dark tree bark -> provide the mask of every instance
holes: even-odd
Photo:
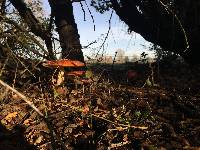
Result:
[[[55,22],[60,39],[60,43],[62,48],[62,58],[66,58],[74,60],[78,60],[82,62],[84,62],[84,59],[82,51],[78,32],[77,25],[75,22],[74,16],[73,13],[73,9],[72,2],[68,0],[49,0],[49,3],[51,7],[52,11],[52,13],[55,17]]]
[[[113,8],[122,21],[123,21],[128,25],[130,30],[138,33],[142,36],[148,41],[161,46],[165,50],[174,52],[181,55],[188,62],[194,64],[200,64],[199,52],[200,50],[200,20],[199,15],[200,17],[200,4],[198,0],[177,0],[173,2],[170,0],[162,0],[164,1],[158,0],[125,0],[127,1],[122,0],[118,1],[119,0],[111,0]]]

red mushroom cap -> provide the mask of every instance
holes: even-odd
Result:
[[[137,71],[133,70],[128,70],[127,73],[127,78],[130,79],[136,79],[139,75]]]
[[[46,61],[41,64],[45,67],[56,68],[77,68],[78,70],[67,71],[65,74],[65,75],[74,76],[80,76],[84,75],[85,71],[81,70],[81,67],[85,67],[85,64],[82,62],[76,60],[64,59],[60,59],[62,60],[58,60]],[[80,69],[80,70],[78,69],[79,67]]]
[[[61,67],[83,67],[86,65],[84,63],[76,60],[62,59],[61,60],[57,60],[47,61],[43,63],[43,66],[48,67],[58,68]]]

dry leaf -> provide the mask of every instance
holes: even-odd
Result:
[[[34,143],[34,145],[40,144],[42,142],[43,138],[43,136],[39,136]]]
[[[123,131],[125,129],[121,127],[117,127],[115,128],[119,131]]]
[[[60,95],[67,95],[68,93],[68,89],[64,87],[58,87],[56,90],[57,94]]]
[[[17,100],[21,98],[17,95],[17,94],[13,94],[12,97],[13,100]]]
[[[79,123],[79,124],[82,128],[85,123],[84,120],[81,120]]]
[[[62,84],[64,81],[64,72],[62,71],[60,71],[58,75],[57,84],[58,85]]]
[[[87,106],[86,104],[83,108],[82,112],[85,114],[88,114],[89,110],[88,104]]]
[[[13,119],[17,117],[18,113],[16,112],[12,112],[14,113],[10,113],[2,120],[8,121],[6,122],[11,122]]]
[[[27,127],[31,125],[32,119],[27,119],[23,122],[23,126],[24,125]]]
[[[128,135],[126,133],[123,138],[124,143],[125,142],[128,142]]]

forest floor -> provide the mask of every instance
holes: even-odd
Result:
[[[138,150],[142,149],[147,150],[183,149],[190,150],[200,150],[200,67],[192,68],[185,64],[167,65],[161,65],[158,72],[158,68],[154,68],[153,74],[156,85],[144,84],[152,71],[147,65],[136,65],[131,68],[130,65],[117,65],[110,71],[105,66],[95,65],[91,67],[97,80],[87,85],[79,85],[75,88],[60,87],[56,89],[48,86],[39,82],[35,83],[30,83],[20,87],[15,86],[14,88],[24,95],[30,101],[46,116],[42,117],[15,93],[0,84],[0,150],[23,150],[38,149],[49,150],[53,149],[80,150]],[[127,83],[125,76],[127,69],[136,69],[139,75],[136,80]]]

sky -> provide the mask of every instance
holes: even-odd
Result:
[[[89,6],[91,4],[87,3],[94,19],[94,23],[93,22],[90,14],[84,2],[83,3],[84,8],[86,16],[86,21],[84,21],[84,14],[81,8],[80,3],[75,2],[73,5],[74,9],[74,13],[76,24],[77,22],[78,30],[80,35],[80,39],[82,46],[86,46],[90,43],[94,41],[97,41],[97,43],[93,44],[88,48],[83,50],[84,55],[90,56],[94,56],[94,54],[96,54],[103,42],[109,29],[109,19],[111,15],[111,11],[107,12],[103,14],[98,13],[95,9]],[[100,54],[104,53],[105,54],[110,56],[114,56],[115,52],[117,49],[121,49],[125,51],[125,55],[129,56],[133,56],[135,54],[139,55],[143,52],[149,53],[149,55],[152,55],[152,52],[148,52],[147,48],[150,43],[143,39],[140,35],[133,32],[131,34],[127,34],[128,28],[119,18],[114,12],[111,21],[111,28],[107,39],[104,45],[104,50],[102,49],[100,50]],[[49,15],[50,11],[50,6],[49,8],[48,0],[43,0],[44,9],[46,15]],[[95,24],[95,32],[94,30],[94,26]],[[145,45],[145,47],[143,46],[141,45]]]

